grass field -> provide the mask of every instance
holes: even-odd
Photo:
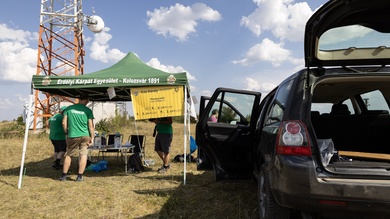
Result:
[[[0,139],[0,201],[0,218],[243,218],[258,218],[256,195],[257,182],[215,182],[212,172],[196,171],[196,163],[188,163],[186,173],[186,185],[183,184],[184,168],[183,163],[172,163],[169,171],[164,174],[158,174],[157,170],[162,164],[154,150],[154,139],[152,135],[154,123],[142,122],[133,127],[123,127],[122,133],[126,136],[136,133],[146,135],[146,158],[155,160],[155,165],[148,167],[142,173],[135,173],[125,174],[123,165],[117,158],[115,154],[107,158],[109,170],[99,172],[85,172],[85,178],[83,182],[75,182],[77,170],[77,160],[73,160],[69,175],[72,180],[62,182],[57,180],[62,172],[51,168],[53,148],[47,134],[30,134],[28,140],[25,161],[26,170],[21,189],[18,189],[18,185],[24,137],[5,139]],[[183,124],[174,123],[174,138],[171,150],[171,158],[178,154],[183,154]],[[195,126],[191,125],[191,135],[195,135]]]

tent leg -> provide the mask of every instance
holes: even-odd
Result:
[[[183,180],[183,184],[186,185],[186,169],[187,163],[186,159],[187,149],[186,150],[187,142],[187,114],[188,116],[187,107],[187,88],[188,87],[184,86],[184,120],[184,153],[184,171]]]
[[[30,95],[29,106],[28,111],[25,128],[24,142],[23,147],[21,164],[19,177],[18,188],[19,189],[21,189],[22,181],[23,177],[25,157],[27,145],[28,135],[29,127],[31,119],[31,111],[33,100],[33,95]]]

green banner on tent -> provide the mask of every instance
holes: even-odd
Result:
[[[170,73],[159,70],[145,64],[133,53],[128,53],[122,60],[110,67],[99,71],[77,76],[34,75],[32,78],[32,87],[37,90],[48,93],[77,98],[83,93],[88,93],[92,101],[131,101],[131,96],[129,90],[136,87],[151,86],[185,86],[189,87],[187,77],[185,72],[177,73]],[[110,98],[107,91],[108,88],[114,89],[113,92],[117,96]]]

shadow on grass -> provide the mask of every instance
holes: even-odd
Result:
[[[165,181],[170,182],[178,186],[173,188],[155,189],[142,188],[131,190],[135,193],[143,195],[147,198],[151,196],[163,197],[166,200],[158,211],[138,218],[146,219],[153,218],[219,218],[258,218],[257,203],[257,183],[253,181],[221,181],[215,182],[212,172],[197,172],[197,174],[189,171],[186,175],[186,183],[184,186],[182,174],[171,174],[167,173],[162,175],[158,174],[131,174],[130,180],[134,177],[141,180],[152,181],[158,183]],[[53,160],[49,158],[35,162],[30,162],[25,164],[26,172],[26,176],[46,178],[50,179],[57,180],[61,173],[61,170],[56,170],[51,167]],[[114,156],[107,159],[109,163],[108,166],[109,170],[98,172],[85,172],[85,177],[100,177],[125,176],[123,163]],[[1,175],[6,176],[19,176],[20,167],[16,167],[0,171]],[[69,173],[73,174],[77,173],[77,158],[74,158]],[[155,168],[146,167],[145,172],[155,171]],[[8,186],[16,187],[16,185],[12,185],[5,181],[0,182]]]
[[[221,181],[215,182],[211,172],[205,172],[199,175],[188,174],[186,184],[182,183],[179,187],[174,189],[144,190],[133,191],[138,194],[155,195],[163,197],[169,197],[158,213],[144,216],[139,218],[145,219],[154,218],[238,218],[248,218],[253,219],[258,218],[257,201],[257,182],[248,180],[244,181]],[[174,179],[179,181],[183,181],[183,177],[174,177],[167,175],[162,176],[158,176],[158,180],[170,180]],[[157,179],[154,176],[149,179]]]
[[[53,162],[52,158],[48,158],[43,160],[35,162],[29,162],[24,164],[24,169],[23,171],[24,175],[34,177],[51,178],[57,180],[62,173],[62,169],[58,170],[52,167]],[[84,174],[85,176],[104,177],[117,176],[121,176],[126,175],[125,168],[123,160],[118,159],[115,157],[106,157],[107,164],[108,170],[98,172],[90,171],[85,171]],[[19,176],[20,172],[20,165],[19,167],[1,170],[1,175],[6,176]],[[69,170],[68,174],[77,174],[78,170],[78,157],[72,158],[71,166]],[[5,181],[1,183],[6,183]]]

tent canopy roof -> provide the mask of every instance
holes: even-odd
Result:
[[[187,86],[188,90],[188,80],[185,72],[179,73],[169,73],[151,67],[142,62],[134,53],[130,52],[121,60],[112,66],[108,68],[91,73],[77,76],[57,76],[33,75],[32,80],[32,87],[37,90],[53,94],[69,97],[78,98],[81,94],[86,93],[90,95],[90,100],[95,101],[131,101],[130,89],[133,87],[150,86],[165,86],[169,85],[174,86]],[[111,88],[115,89],[116,97],[109,99],[107,88]]]

